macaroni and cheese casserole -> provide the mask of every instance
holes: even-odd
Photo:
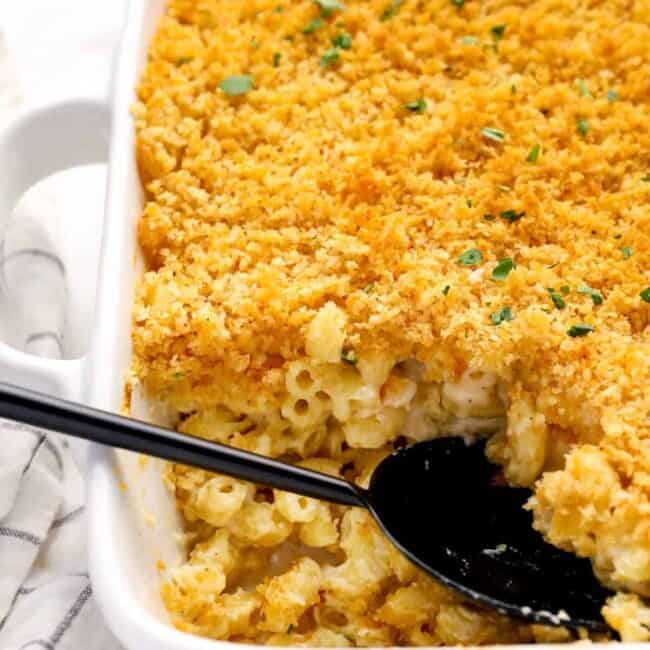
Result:
[[[606,620],[626,641],[650,639],[650,429],[650,0],[172,0],[152,40],[135,107],[138,162],[147,196],[138,231],[147,267],[138,288],[134,313],[134,380],[173,413],[178,430],[366,483],[377,463],[398,445],[458,433],[488,438],[487,452],[512,486],[530,486],[534,525],[550,543],[590,560],[600,581],[617,592],[603,609]],[[412,566],[382,535],[368,513],[254,485],[188,467],[170,464],[165,479],[186,522],[187,560],[166,573],[162,597],[177,628],[207,637],[273,645],[332,646],[440,645],[572,640],[573,632],[512,620],[449,591]]]

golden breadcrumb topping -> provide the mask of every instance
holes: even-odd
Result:
[[[220,406],[255,418],[278,412],[285,399],[288,363],[311,356],[329,364],[339,354],[347,364],[377,353],[422,363],[425,382],[458,382],[468,369],[496,377],[504,392],[509,425],[490,440],[489,455],[503,464],[510,483],[537,486],[531,503],[537,528],[553,543],[591,559],[598,577],[611,587],[650,597],[650,16],[650,0],[427,0],[199,0],[171,0],[151,44],[135,107],[138,162],[147,193],[138,235],[148,265],[138,289],[134,314],[134,370],[148,391],[186,415]],[[477,612],[443,598],[430,616],[405,603],[434,586],[420,577],[404,584],[377,611],[373,624],[403,631],[371,638],[369,643],[473,643],[526,639],[500,619],[490,618],[491,632],[481,636]],[[265,618],[274,602],[225,591],[239,619],[217,632],[207,624],[197,631],[223,638],[244,638],[252,611]],[[631,597],[612,603],[605,612],[611,625],[632,639],[650,638],[647,626],[625,622],[627,614],[645,621],[643,601]],[[266,586],[287,594],[294,579],[318,586],[320,570],[303,557],[281,583]],[[349,637],[320,628],[301,644],[342,645]],[[412,624],[390,623],[397,603],[411,612]],[[293,640],[267,624],[265,642],[289,643]],[[330,348],[309,349],[316,322]],[[294,609],[304,612],[318,600],[315,586]],[[220,575],[207,572],[203,580],[224,590]],[[176,623],[193,631],[187,611]]]

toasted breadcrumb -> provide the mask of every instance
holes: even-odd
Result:
[[[147,193],[138,235],[148,268],[137,290],[133,332],[134,372],[148,391],[184,414],[225,403],[236,412],[259,415],[281,407],[287,362],[305,357],[310,325],[328,303],[341,311],[346,344],[360,358],[378,351],[424,363],[427,382],[457,381],[468,368],[494,374],[506,387],[518,417],[531,412],[532,425],[514,420],[491,446],[513,483],[530,484],[545,469],[531,503],[537,528],[553,543],[591,559],[599,578],[611,587],[650,595],[650,305],[639,295],[650,283],[650,3],[646,0],[486,2],[351,0],[310,34],[302,30],[319,16],[318,4],[307,0],[172,0],[153,38],[134,109],[138,162]],[[440,626],[370,637],[369,643],[479,643],[522,638],[505,622],[488,626],[454,601],[436,608]],[[646,611],[632,595],[607,606],[606,618],[626,639],[644,639]],[[257,595],[227,594],[237,608],[214,635],[244,635]],[[227,75],[251,75],[254,87],[245,94],[230,97],[218,85]],[[529,431],[535,433],[534,465],[519,467],[513,458]],[[342,29],[352,38],[331,65],[321,65],[321,56]],[[506,279],[492,280],[492,269],[505,257],[515,262]],[[347,637],[323,632],[313,643],[342,645]],[[476,264],[458,263],[459,256],[474,248],[481,252]],[[379,610],[388,621],[398,603],[397,594]],[[292,644],[290,633],[260,640]],[[177,598],[179,585],[167,587],[170,600]],[[178,624],[196,631],[188,622],[192,610]],[[312,637],[301,632],[297,640],[308,645]]]

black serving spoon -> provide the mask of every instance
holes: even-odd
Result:
[[[368,490],[339,478],[89,407],[0,383],[0,416],[110,446],[130,450],[224,474],[252,482],[340,504],[367,508],[393,543],[419,567],[448,586],[481,603],[516,617],[545,624],[608,630],[599,611],[610,593],[596,581],[589,562],[547,544],[532,527],[532,515],[522,508],[531,494],[528,490],[505,487],[496,480],[500,469],[486,461],[483,443],[467,444],[459,437],[441,438],[405,447],[386,457],[374,470]]]

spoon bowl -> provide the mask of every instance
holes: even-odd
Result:
[[[479,602],[516,617],[543,624],[585,627],[595,631],[608,630],[600,611],[610,593],[594,577],[590,562],[549,545],[532,526],[532,514],[523,508],[532,493],[528,490],[504,486],[499,480],[500,468],[486,461],[483,441],[468,445],[460,436],[430,440],[397,450],[378,465],[372,476],[366,497],[369,507],[382,529],[398,548],[418,566],[444,584]]]

